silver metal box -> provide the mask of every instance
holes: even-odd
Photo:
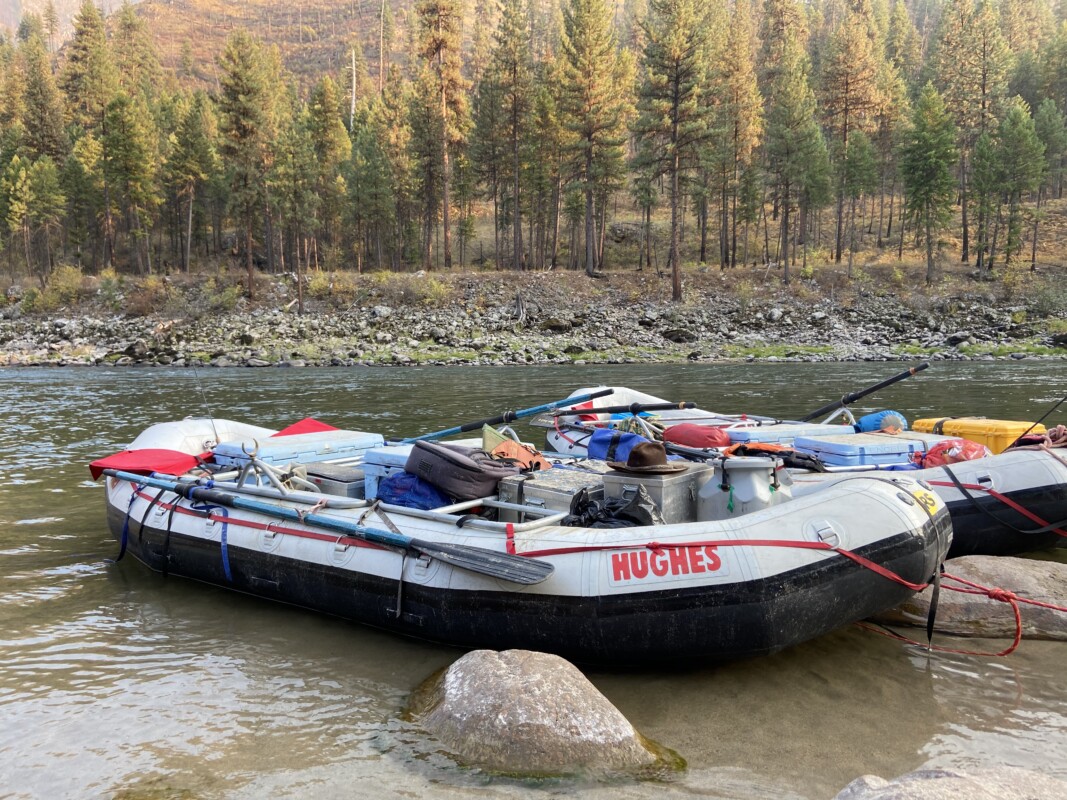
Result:
[[[713,476],[714,469],[708,464],[690,463],[687,470],[666,474],[640,474],[617,471],[603,475],[606,498],[630,499],[642,485],[656,505],[667,524],[696,521],[699,491],[702,485]]]
[[[547,470],[501,479],[498,488],[498,499],[505,502],[534,507],[554,512],[565,512],[570,510],[571,502],[576,494],[584,488],[588,489],[591,500],[604,500],[603,475],[577,470],[554,468]],[[502,508],[499,513],[499,520],[505,522],[521,522],[522,512]]]

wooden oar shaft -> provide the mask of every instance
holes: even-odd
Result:
[[[844,407],[862,398],[912,376],[926,369],[930,366],[927,361],[922,363],[903,372],[864,389],[850,393],[838,400],[819,408],[800,419],[800,422],[807,422],[818,417]]]

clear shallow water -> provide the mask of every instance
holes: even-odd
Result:
[[[460,656],[457,652],[182,580],[163,579],[131,560],[111,564],[117,548],[105,530],[102,490],[88,481],[87,461],[120,449],[150,423],[206,412],[278,427],[310,414],[342,427],[408,436],[563,397],[577,386],[616,383],[719,410],[796,416],[901,370],[898,364],[359,370],[202,370],[203,398],[192,370],[0,370],[0,797],[204,797],[509,797],[572,794],[588,797],[827,798],[863,772],[892,776],[922,766],[1017,765],[1067,777],[1067,681],[1064,644],[1028,641],[1008,660],[924,654],[857,629],[846,629],[769,658],[714,668],[688,665],[676,671],[588,672],[590,679],[647,735],[683,754],[690,768],[668,783],[514,782],[458,767],[398,718],[407,694],[426,677]],[[1067,392],[1067,366],[1060,364],[939,364],[856,405],[861,412],[895,407],[910,417],[963,414],[1035,420]],[[1067,421],[1063,408],[1048,423]]]

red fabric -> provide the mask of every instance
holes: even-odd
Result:
[[[572,406],[569,410],[573,411],[586,410],[591,410],[595,408],[592,400]],[[595,412],[590,414],[583,414],[577,415],[577,419],[581,421],[594,422],[599,421],[599,416]]]
[[[960,438],[955,438],[941,441],[932,445],[923,456],[920,455],[921,465],[926,468],[939,467],[964,461],[982,458],[991,455],[990,449],[981,444]]]
[[[665,442],[696,448],[718,448],[730,446],[729,436],[723,428],[699,425],[692,423],[683,423],[665,428],[663,436]]]
[[[319,421],[311,417],[307,417],[273,434],[271,438],[276,437],[300,434],[322,432],[339,430],[338,428]]]
[[[112,469],[147,475],[153,472],[176,476],[181,475],[196,467],[199,462],[196,456],[169,449],[151,449],[144,449],[123,451],[92,462],[89,467],[93,480],[97,480],[105,469]]]

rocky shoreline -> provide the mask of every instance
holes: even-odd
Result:
[[[243,300],[232,310],[219,313],[183,311],[181,301],[167,305],[171,311],[142,316],[103,312],[92,304],[47,315],[20,314],[17,306],[6,307],[0,319],[0,366],[316,366],[490,365],[752,361],[810,361],[981,360],[1067,357],[1067,335],[1056,328],[1054,314],[1043,314],[1031,303],[1002,304],[990,293],[904,300],[892,292],[857,291],[845,299],[819,296],[813,291],[761,290],[759,294],[690,289],[687,304],[673,304],[625,281],[598,281],[585,284],[585,297],[574,281],[528,278],[520,285],[499,274],[474,281],[455,277],[446,300],[405,302],[368,296],[339,309],[323,302],[297,315],[291,293],[276,291],[259,307],[246,307]]]

